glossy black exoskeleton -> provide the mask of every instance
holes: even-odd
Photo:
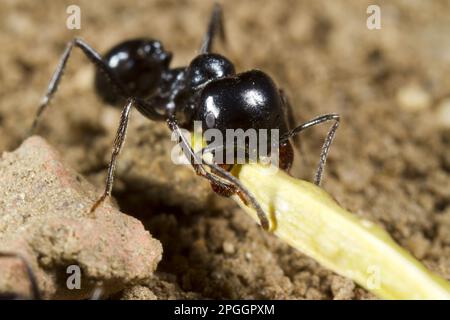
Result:
[[[200,121],[204,128],[217,129],[224,133],[228,129],[279,129],[279,168],[288,171],[293,161],[293,150],[289,139],[301,131],[314,125],[328,121],[334,121],[323,146],[314,182],[319,185],[329,149],[339,123],[339,116],[335,114],[323,115],[294,128],[290,127],[292,112],[288,99],[265,72],[254,70],[236,74],[234,64],[224,56],[211,52],[212,42],[218,32],[224,41],[221,6],[215,5],[199,54],[186,67],[170,68],[171,53],[166,51],[159,41],[148,39],[138,39],[126,41],[112,48],[103,57],[83,41],[79,39],[75,39],[68,43],[38,111],[33,127],[35,128],[39,117],[55,93],[71,51],[75,47],[79,47],[97,68],[95,85],[98,93],[105,101],[111,104],[125,103],[113,149],[104,193],[91,209],[94,210],[107,197],[111,195],[116,160],[124,142],[131,108],[135,107],[150,120],[166,121],[170,129],[178,135],[184,152],[190,159],[197,174],[206,178],[210,181],[214,191],[226,197],[236,193],[256,209],[262,227],[269,230],[269,222],[266,215],[250,192],[229,171],[233,165],[220,165],[203,161],[193,150],[189,142],[181,133],[180,127],[191,130],[194,121]]]
[[[202,121],[202,127],[209,129],[219,129],[225,137],[226,135],[226,130],[231,129],[235,130],[240,129],[244,130],[253,129],[257,130],[264,129],[272,130],[277,129],[280,135],[288,134],[287,115],[285,111],[286,106],[284,105],[279,91],[269,76],[263,72],[258,70],[252,70],[250,71],[212,81],[203,88],[196,104],[197,109],[193,120]],[[280,167],[285,170],[289,169],[292,163],[293,157],[293,153],[291,145],[289,141],[283,141],[280,147],[283,156],[280,160]],[[271,147],[271,141],[269,138],[266,142],[269,152]],[[248,145],[244,145],[244,149],[248,149]]]
[[[110,49],[103,57],[104,62],[115,76],[132,96],[144,99],[154,95],[159,86],[162,78],[168,70],[172,55],[171,53],[165,51],[160,41],[149,39],[136,39],[123,42]],[[111,86],[110,81],[105,73],[97,69],[95,80],[95,85],[98,93],[107,103],[116,104],[120,102],[124,103],[124,98],[117,94]]]

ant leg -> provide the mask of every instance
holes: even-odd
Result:
[[[97,285],[92,292],[90,297],[89,300],[99,300],[101,299],[104,292],[103,287]]]
[[[32,295],[32,299],[35,300],[41,300],[41,296],[36,277],[35,276],[29,263],[21,254],[9,252],[0,252],[0,257],[4,257],[15,258],[19,259],[24,264],[30,283]]]
[[[121,114],[120,122],[113,145],[111,157],[109,165],[104,193],[102,195],[95,203],[92,207],[90,213],[94,212],[105,199],[111,195],[113,185],[114,177],[115,170],[117,162],[117,158],[120,153],[125,141],[127,129],[129,121],[131,110],[135,102],[134,98],[129,98]]]
[[[182,144],[182,148],[187,158],[191,160],[191,164],[198,175],[204,177],[212,183],[219,186],[227,186],[233,188],[242,195],[245,199],[255,210],[260,221],[260,223],[264,230],[269,230],[270,225],[269,220],[256,199],[240,181],[229,172],[214,163],[204,163],[199,157],[182,133],[176,121],[173,117],[169,117],[167,121],[169,128],[177,134]],[[214,175],[206,171],[205,166],[209,167]],[[226,180],[225,184],[217,177]]]
[[[100,71],[104,73],[107,79],[118,93],[123,96],[128,96],[126,90],[117,78],[110,70],[107,64],[103,61],[101,56],[97,52],[81,39],[75,38],[68,43],[62,55],[55,71],[48,85],[46,93],[42,99],[39,106],[31,128],[30,133],[34,132],[38,124],[39,119],[49,104],[55,93],[56,92],[64,71],[73,48],[76,47],[80,48],[85,55]]]
[[[269,231],[270,225],[269,221],[265,213],[256,199],[244,185],[234,176],[232,174],[221,167],[213,163],[209,164],[208,162],[204,164],[209,167],[211,171],[230,182],[237,190],[239,196],[244,197],[245,203],[249,203],[253,208],[256,212],[261,225],[264,230]]]
[[[218,31],[223,42],[227,41],[226,40],[225,33],[223,23],[223,12],[221,6],[217,3],[215,3],[211,15],[207,30],[202,42],[200,50],[200,54],[208,53],[211,51],[213,39]]]
[[[334,138],[335,134],[340,122],[340,116],[337,114],[327,114],[313,119],[291,130],[280,138],[280,142],[285,141],[301,132],[303,130],[321,123],[329,121],[334,121],[334,123],[331,127],[327,135],[321,150],[319,164],[315,175],[314,182],[316,185],[320,185],[330,146]]]

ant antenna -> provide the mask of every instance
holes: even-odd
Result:
[[[334,123],[331,127],[326,137],[321,150],[319,163],[316,172],[314,180],[314,184],[320,186],[323,174],[324,169],[328,155],[331,144],[335,136],[336,130],[338,129],[340,122],[340,115],[332,113],[320,116],[309,121],[296,127],[285,134],[280,138],[280,143],[288,140],[292,137],[298,134],[302,131],[306,129],[325,122],[330,121],[334,121]]]
[[[226,44],[226,37],[224,29],[223,18],[223,13],[222,8],[219,3],[215,3],[208,26],[207,31],[202,42],[201,47],[199,53],[202,54],[208,53],[211,51],[212,45],[213,40],[216,33],[218,32],[221,39]]]

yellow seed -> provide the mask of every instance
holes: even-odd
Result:
[[[269,216],[272,232],[285,242],[316,260],[323,265],[337,273],[353,280],[379,297],[385,299],[450,299],[450,284],[442,278],[434,275],[404,249],[395,243],[388,233],[374,223],[359,218],[342,208],[322,189],[308,182],[292,178],[281,170],[274,174],[261,165],[249,164],[234,168],[233,172],[254,195]],[[255,211],[242,203],[239,197],[233,198],[258,222]]]
[[[450,128],[450,98],[446,98],[448,99],[443,100],[438,106],[436,114],[437,121],[439,125],[443,128]]]
[[[406,111],[416,112],[421,111],[428,109],[431,105],[431,98],[429,94],[425,90],[419,86],[415,85],[409,85],[411,86],[406,86],[400,89],[397,93],[397,101],[402,109]]]

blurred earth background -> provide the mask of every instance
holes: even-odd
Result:
[[[450,1],[275,1],[233,1],[223,1],[228,45],[215,45],[215,51],[224,54],[234,62],[238,71],[261,69],[268,73],[289,93],[297,124],[321,114],[333,112],[341,114],[342,122],[331,150],[323,186],[342,206],[363,217],[381,224],[397,241],[432,270],[450,280],[450,16]],[[165,123],[153,123],[134,111],[125,148],[120,157],[113,195],[122,210],[140,219],[148,230],[163,243],[163,258],[154,277],[149,281],[122,291],[115,298],[159,298],[365,299],[374,297],[351,281],[336,275],[259,228],[233,201],[213,194],[207,182],[198,177],[187,167],[174,165],[169,157],[173,145]],[[67,41],[78,35],[102,53],[124,39],[144,36],[161,40],[166,49],[174,53],[173,66],[187,65],[199,49],[213,3],[209,1],[123,1],[47,1],[2,0],[0,8],[0,152],[13,150],[19,145],[31,124],[38,105]],[[54,102],[43,117],[38,133],[55,146],[67,162],[96,186],[103,187],[113,139],[121,110],[103,104],[95,94],[92,84],[94,68],[80,52],[75,50]],[[302,133],[293,176],[311,180],[327,128],[323,127]],[[366,10],[369,3],[381,6],[381,30],[367,30]],[[81,7],[81,30],[68,30],[66,9],[71,3]]]

